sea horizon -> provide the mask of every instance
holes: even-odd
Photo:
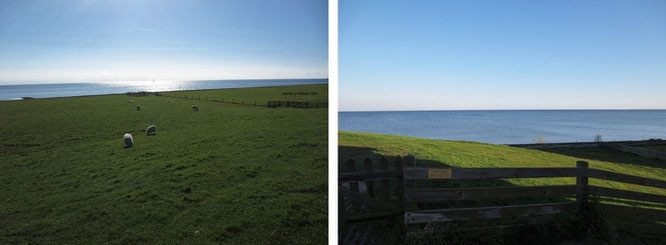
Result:
[[[244,88],[303,85],[328,84],[328,78],[286,79],[236,79],[214,80],[185,80],[181,81],[163,80],[124,81],[90,82],[54,83],[26,84],[0,85],[0,101],[9,101],[22,100],[25,98],[52,98],[120,94],[130,92],[146,91],[151,92],[162,92],[192,90]]]
[[[376,133],[445,140],[457,140],[499,144],[561,143],[572,142],[592,142],[598,134],[603,141],[645,140],[652,139],[666,139],[666,110],[662,109],[590,109],[532,110],[465,110],[407,111],[339,112],[339,127],[341,131],[346,131]]]

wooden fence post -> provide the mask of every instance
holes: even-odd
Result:
[[[404,187],[403,191],[405,192],[412,191],[417,188],[416,187],[416,180],[403,180],[404,186]],[[407,199],[404,199],[405,208],[404,206],[405,212],[417,211],[417,203],[413,201],[407,201]],[[405,155],[404,167],[406,168],[410,167],[411,168],[415,167],[415,160],[413,155],[407,155],[406,157]],[[403,199],[405,195],[403,192],[403,194]],[[403,172],[403,177],[404,175],[404,170]]]
[[[366,190],[368,196],[373,197],[374,195],[374,187],[373,180],[365,180]],[[373,164],[371,159],[366,157],[363,163],[363,168],[365,172],[371,172],[373,169]]]
[[[389,187],[389,179],[385,179],[381,181],[381,187],[382,194],[380,194],[381,199],[383,199],[386,201],[390,201],[391,199],[391,193]],[[389,170],[388,169],[388,163],[387,159],[383,156],[382,156],[379,163],[379,169],[383,171]]]
[[[576,201],[580,203],[581,203],[587,200],[588,179],[587,174],[588,162],[584,161],[578,161],[576,162],[576,166],[579,170],[580,168],[579,176],[576,177],[576,183],[578,191],[577,190]]]
[[[346,168],[349,173],[357,172],[356,169],[356,164],[354,160],[350,158],[346,163]],[[356,201],[350,200],[352,204],[352,213],[355,212],[360,212],[361,210],[361,204]],[[350,191],[359,193],[359,183],[357,182],[349,182]]]

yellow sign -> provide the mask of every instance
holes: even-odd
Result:
[[[428,170],[428,179],[447,179],[451,178],[452,172],[452,170],[450,169],[432,168]]]

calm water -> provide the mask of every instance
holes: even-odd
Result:
[[[549,110],[511,111],[422,111],[388,112],[339,112],[339,126],[341,130],[401,135],[437,139],[474,141],[491,143],[504,144],[534,143],[535,138],[542,136],[546,143],[593,141],[596,134],[601,134],[603,141],[620,140],[641,140],[653,138],[666,139],[666,110]]]
[[[142,91],[149,91],[153,92],[162,91],[191,90],[208,89],[231,88],[261,87],[272,86],[302,85],[317,84],[327,84],[329,79],[276,79],[270,80],[218,80],[196,81],[156,81],[93,83],[48,84],[22,85],[0,85],[0,100],[17,100],[23,97],[44,98],[74,96],[89,95],[112,94]]]

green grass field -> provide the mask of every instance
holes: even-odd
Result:
[[[589,168],[601,169],[621,173],[657,179],[666,180],[666,164],[662,161],[643,159],[627,153],[616,152],[604,149],[554,149],[546,151],[526,149],[507,146],[472,142],[435,140],[400,136],[350,132],[339,132],[339,166],[350,157],[360,160],[366,157],[377,158],[381,156],[391,156],[412,154],[417,158],[416,165],[423,167],[449,166],[454,167],[574,167],[577,160],[589,161]],[[548,185],[575,184],[575,178],[525,178],[521,179],[504,179],[500,181],[461,181],[462,185],[471,185],[476,183],[480,186],[497,185]],[[591,185],[665,195],[666,191],[662,189],[595,179],[589,179]],[[632,203],[610,201],[617,204],[638,206],[649,205],[644,203]],[[663,204],[655,208],[666,208]]]
[[[111,243],[227,243],[260,244],[327,243],[327,109],[268,108],[153,96],[131,97],[124,95],[95,96],[0,102],[0,232],[0,243],[73,243],[88,244]],[[308,96],[308,100],[327,101],[327,85],[217,90],[194,92],[220,97],[231,95],[251,100],[283,99],[283,92],[304,91],[319,91],[318,95]],[[123,148],[123,133],[134,134],[135,147]],[[145,136],[145,129],[153,123],[157,128],[157,136]],[[193,112],[191,104],[199,105],[200,111]],[[141,105],[141,111],[134,109],[137,104]]]

